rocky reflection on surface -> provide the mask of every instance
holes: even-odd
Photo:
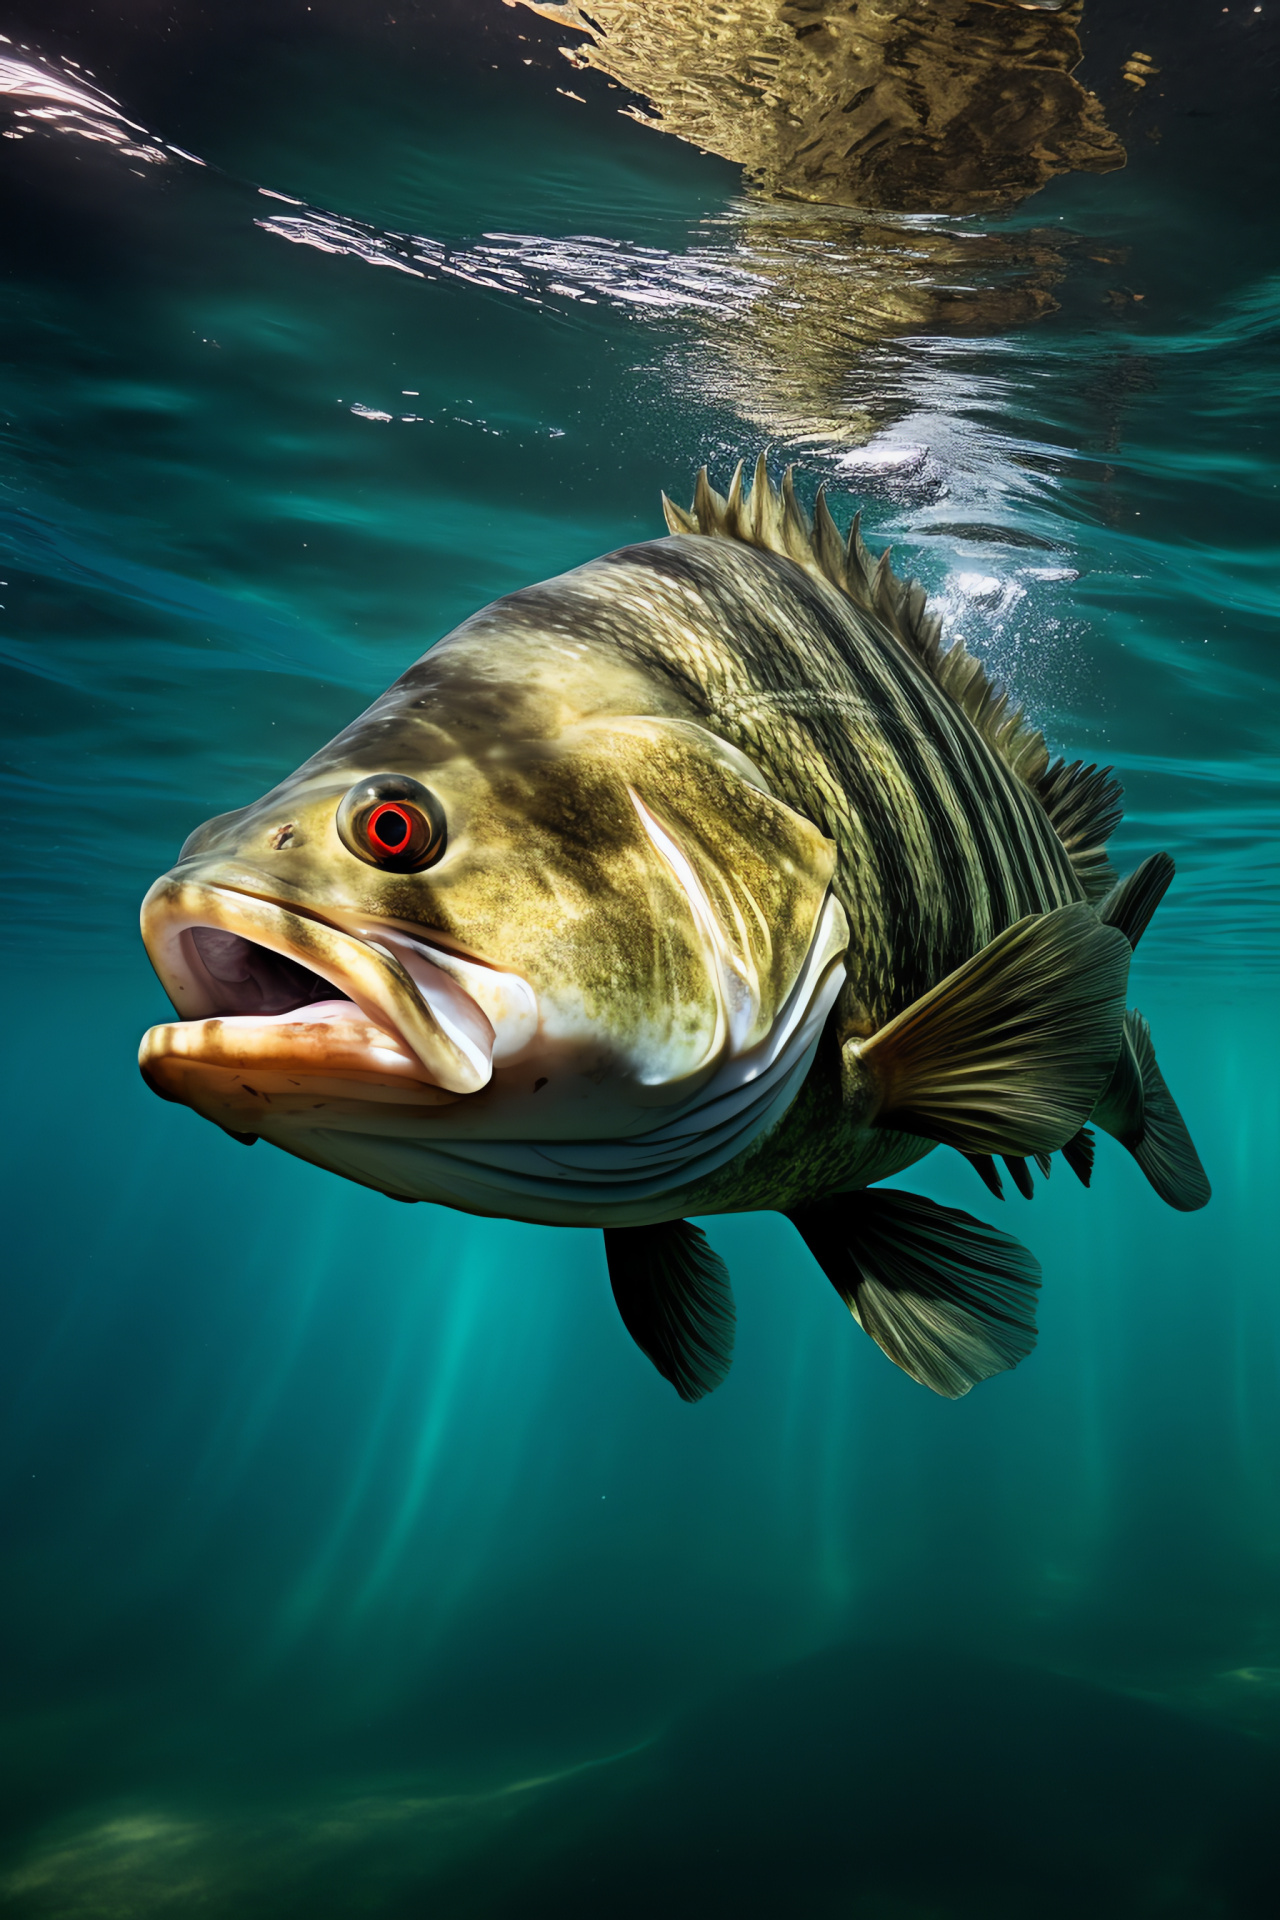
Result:
[[[772,437],[795,443],[862,444],[900,412],[895,383],[881,364],[863,366],[871,349],[911,335],[980,336],[1026,325],[1056,310],[1055,288],[1064,276],[1079,239],[1058,231],[974,232],[947,221],[862,219],[841,210],[745,200],[715,223],[731,244],[734,264],[747,275],[752,297],[731,313],[712,309],[697,316],[703,350],[694,352],[693,369],[698,386]]]
[[[1096,98],[1075,81],[1082,0],[743,0],[697,7],[686,0],[596,0],[588,11],[552,0],[518,2],[586,38],[562,50],[575,65],[594,67],[649,100],[654,112],[623,109],[639,120],[744,165],[753,193],[712,224],[733,265],[737,299],[702,308],[690,371],[696,385],[772,437],[797,444],[862,444],[900,412],[886,367],[867,361],[871,348],[912,335],[984,335],[1027,325],[1053,311],[1073,240],[1058,231],[966,232],[954,218],[1010,208],[1061,172],[1119,168],[1126,157]]]
[[[1078,32],[1084,0],[1079,0],[782,0],[593,0],[587,9],[550,0],[506,0],[521,4],[586,38],[562,50],[574,65],[597,69],[650,102],[651,113],[629,108],[633,118],[743,165],[753,180],[771,193],[837,205],[971,214],[1008,208],[1067,171],[1107,172],[1124,165],[1125,154],[1096,97],[1072,77],[1082,53]]]

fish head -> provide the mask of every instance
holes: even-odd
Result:
[[[241,1136],[263,1136],[322,1161],[321,1134],[349,1129],[494,1139],[603,1138],[644,1131],[707,1081],[722,1061],[764,1043],[814,944],[835,861],[833,843],[775,795],[756,766],[688,713],[662,710],[646,677],[600,649],[526,640],[515,672],[484,634],[463,629],[435,648],[350,727],[261,800],[202,825],[143,902],[143,940],[179,1017],[151,1029],[141,1046],[141,1069],[152,1087]]]

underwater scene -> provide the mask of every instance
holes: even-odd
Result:
[[[588,8],[523,0],[0,0],[0,625],[5,825],[3,1242],[0,1911],[27,1920],[804,1916],[804,1920],[1254,1920],[1280,1905],[1280,968],[1280,223],[1280,6],[1184,0],[601,0]]]

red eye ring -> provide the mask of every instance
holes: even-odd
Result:
[[[435,864],[444,854],[447,840],[447,821],[442,803],[430,789],[408,775],[387,772],[370,775],[352,787],[339,802],[334,822],[339,837],[349,853],[386,873],[414,874]]]
[[[407,848],[414,832],[415,821],[405,808],[394,803],[386,802],[376,807],[368,819],[365,830],[371,846],[380,855],[395,855],[403,853]],[[382,823],[390,824],[389,815],[401,829],[394,839],[388,838],[382,828]]]

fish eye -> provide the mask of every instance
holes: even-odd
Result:
[[[416,872],[434,863],[442,855],[446,842],[446,823],[443,808],[437,796],[419,782],[405,775],[381,774],[359,782],[343,798],[336,815],[337,832],[348,850],[364,862],[395,872]]]

